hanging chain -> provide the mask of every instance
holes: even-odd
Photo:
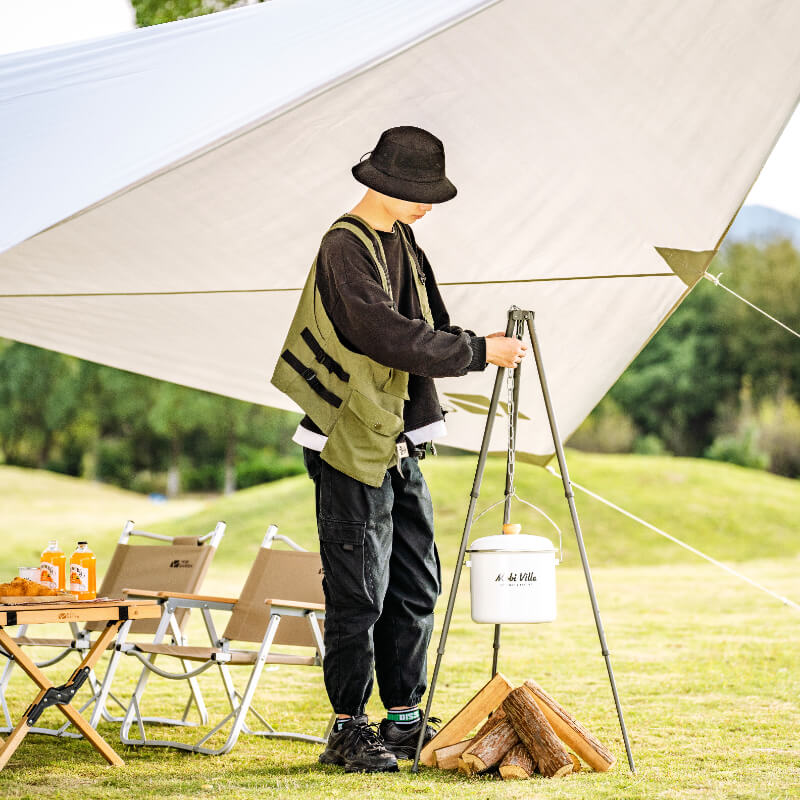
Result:
[[[514,399],[515,368],[506,368],[506,382],[508,398],[507,402],[508,424],[508,468],[510,480],[509,485],[511,497],[515,494],[514,480],[515,474],[515,454],[516,448],[515,435],[514,414],[515,410]],[[521,325],[520,321],[515,321],[513,335],[518,339]]]

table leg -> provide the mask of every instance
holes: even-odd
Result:
[[[41,689],[35,700],[28,708],[18,724],[0,748],[0,770],[4,767],[29,730],[28,719],[36,706],[54,685],[43,671],[32,661],[9,635],[0,626],[0,643],[13,657],[18,664]],[[55,705],[111,765],[120,766],[124,764],[121,758],[89,724],[75,708],[67,703]],[[104,653],[108,645],[113,640],[124,619],[109,622],[63,688],[67,688],[74,683],[86,668],[91,669]]]

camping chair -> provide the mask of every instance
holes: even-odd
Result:
[[[143,592],[131,588],[128,597],[157,597],[163,601],[164,610],[158,632],[152,644],[122,645],[122,651],[139,659],[144,666],[121,726],[121,741],[127,745],[165,746],[210,755],[225,754],[233,748],[241,732],[265,737],[325,743],[333,723],[332,717],[323,736],[275,730],[251,704],[265,664],[321,666],[325,651],[319,622],[325,618],[321,580],[321,562],[319,553],[305,551],[286,537],[277,535],[277,526],[270,525],[238,599],[234,599],[165,592]],[[142,697],[151,672],[170,680],[189,680],[217,666],[231,711],[206,734],[194,744],[148,738],[141,713]],[[184,608],[200,608],[211,643],[209,647],[191,647],[159,643],[167,629],[169,616]],[[185,661],[201,662],[195,669],[169,673],[154,663],[155,656],[169,656]],[[248,666],[250,673],[243,693],[236,691],[230,672],[230,666]],[[231,612],[222,637],[218,636],[211,611]],[[231,724],[223,746],[215,748],[203,746],[214,736]],[[274,644],[308,648],[305,653],[277,653],[270,651]],[[250,712],[266,727],[262,730],[252,730],[245,723]],[[279,538],[290,546],[290,550],[274,550],[270,545]],[[128,733],[135,722],[140,738],[132,738]],[[258,646],[246,650],[232,644],[239,642]]]
[[[98,597],[122,597],[125,586],[135,585],[148,589],[193,592],[198,590],[225,531],[225,523],[220,521],[211,532],[199,537],[173,537],[134,529],[134,523],[129,520],[125,524],[98,593]],[[43,668],[57,663],[73,652],[80,656],[92,646],[92,633],[103,631],[103,624],[90,622],[81,630],[75,622],[70,623],[72,638],[32,638],[27,636],[27,625],[20,625],[15,640],[21,646],[59,648],[55,657],[36,663]],[[113,717],[105,706],[110,697],[124,712],[125,706],[110,691],[120,655],[113,642],[109,646],[111,657],[102,681],[91,671],[88,677],[92,695],[80,708],[81,713],[93,705],[90,723],[95,729],[101,718],[110,722],[121,722],[122,717]],[[207,713],[197,682],[191,680],[189,697],[181,720],[153,719],[166,724],[192,724],[187,721],[192,702],[196,705],[201,723],[207,723]],[[152,637],[159,629],[160,620],[129,620],[120,629],[117,641],[125,639],[129,633]],[[5,718],[5,726],[0,729],[2,733],[10,732],[13,727],[6,700],[6,692],[15,662],[10,659],[0,678],[0,705]],[[184,609],[169,618],[169,629],[175,643],[185,644],[184,630],[190,610]],[[79,738],[81,734],[67,730],[71,723],[66,722],[59,728],[33,727],[30,732]],[[129,542],[132,536],[156,540],[166,544],[132,546]],[[8,655],[0,649],[0,655]]]

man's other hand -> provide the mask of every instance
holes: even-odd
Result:
[[[503,331],[490,334],[486,336],[486,362],[505,368],[515,368],[528,352],[528,345],[523,341],[514,337],[506,337]]]

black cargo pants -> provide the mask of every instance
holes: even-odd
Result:
[[[402,459],[402,475],[395,466],[386,472],[382,485],[376,488],[357,481],[323,462],[319,452],[303,447],[306,471],[314,482],[326,611],[324,636],[325,652],[323,667],[326,689],[335,714],[358,716],[363,713],[377,675],[380,697],[386,708],[417,705],[426,689],[426,655],[432,631],[434,606],[441,589],[440,563],[433,537],[433,512],[430,494],[415,455]]]

